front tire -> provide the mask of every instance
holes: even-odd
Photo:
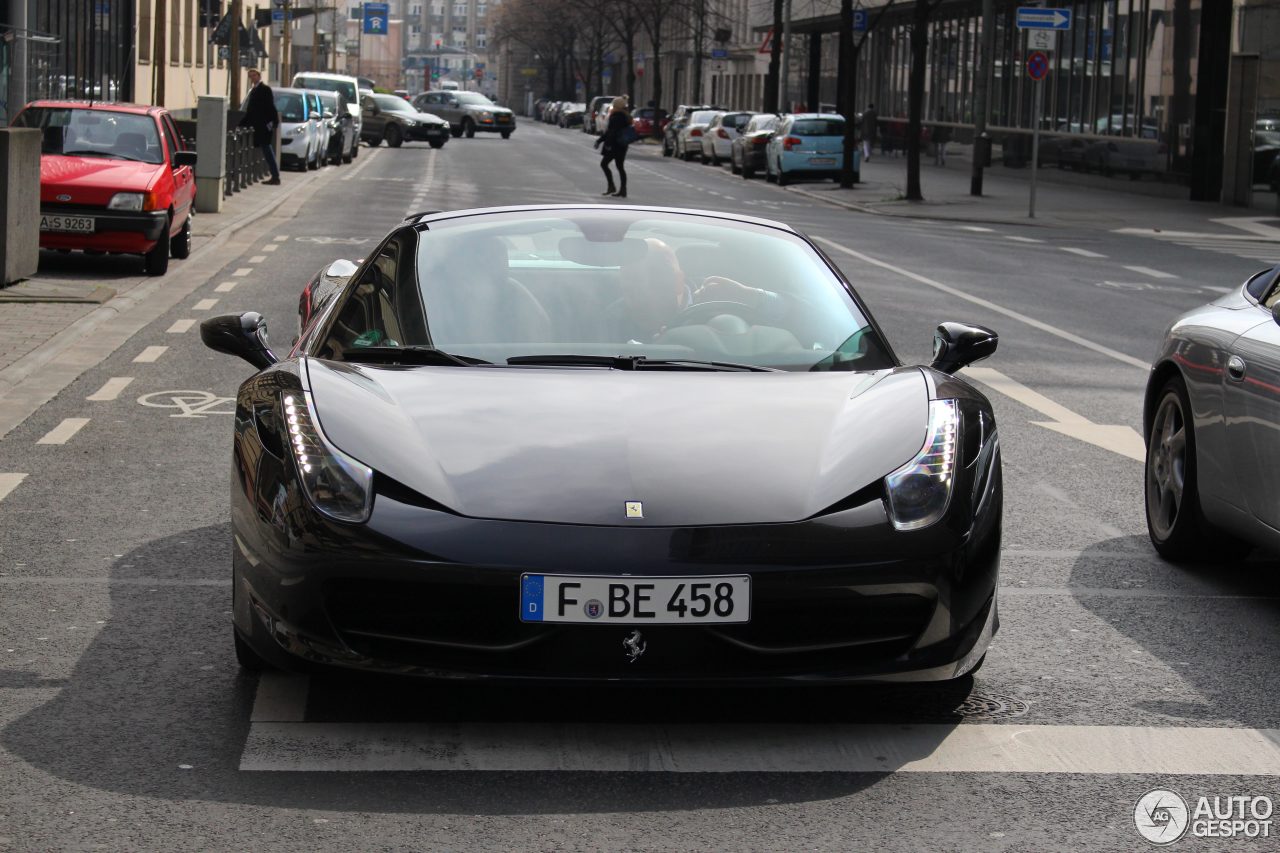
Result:
[[[239,632],[233,628],[233,635],[234,649],[237,662],[242,670],[252,673],[259,673],[274,669],[269,662],[255,651],[242,637]]]
[[[153,248],[143,256],[143,264],[145,273],[150,276],[162,276],[167,272],[171,249],[170,222],[167,216],[160,236]]]
[[[463,128],[463,132],[466,138],[474,138],[476,131],[475,125],[473,121],[469,119],[464,121]]]
[[[751,180],[755,174],[755,170],[744,162],[743,166],[741,168],[741,174],[744,180]]]
[[[185,259],[190,256],[192,245],[192,218],[188,216],[181,231],[180,230],[178,237],[172,240],[170,250],[172,257],[178,259]]]
[[[1148,530],[1153,546],[1162,557],[1175,562],[1190,561],[1211,558],[1218,561],[1239,559],[1249,550],[1247,546],[1217,530],[1204,518],[1199,498],[1194,428],[1186,385],[1181,376],[1176,375],[1169,378],[1159,392],[1152,420],[1148,430],[1149,438],[1145,463],[1144,492]]]
[[[511,134],[511,131],[502,131],[500,135],[502,139],[506,140],[510,138]]]
[[[463,133],[462,127],[458,126],[451,126],[450,133],[452,138],[460,138]]]
[[[392,125],[386,132],[386,141],[389,147],[394,148],[399,148],[403,143],[403,138],[402,133],[398,127]]]
[[[788,182],[779,162],[776,178],[776,183],[780,186],[786,186]]]
[[[439,149],[443,147],[446,142],[442,139],[433,139],[428,143],[432,149]]]

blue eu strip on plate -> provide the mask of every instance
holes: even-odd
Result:
[[[521,608],[521,617],[523,621],[542,621],[543,593],[543,576],[537,575],[524,575],[522,579]]]

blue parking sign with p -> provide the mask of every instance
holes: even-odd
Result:
[[[856,32],[866,32],[868,27],[868,14],[866,10],[862,9],[855,9],[853,12],[853,30]]]
[[[365,2],[363,6],[363,34],[384,35],[388,34],[389,14],[389,3],[381,3]]]

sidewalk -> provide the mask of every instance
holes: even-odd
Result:
[[[64,255],[42,251],[40,269],[34,277],[0,290],[0,396],[40,366],[41,349],[75,324],[92,327],[90,315],[104,308],[115,314],[129,303],[122,299],[143,285],[181,277],[191,260],[171,263],[167,276],[151,277],[141,273],[141,259],[124,256],[89,256],[79,253]],[[233,234],[263,217],[330,170],[312,173],[283,175],[283,186],[255,184],[225,199],[221,214],[197,214],[193,221],[193,258],[216,236]]]
[[[1145,178],[1140,182],[1062,171],[1055,167],[1042,167],[1037,177],[1036,217],[1028,218],[1031,169],[1014,169],[998,163],[984,170],[983,196],[971,197],[971,146],[953,145],[945,167],[935,166],[933,156],[922,152],[920,172],[923,202],[906,202],[906,156],[875,155],[861,166],[861,181],[848,191],[829,180],[788,184],[787,192],[873,215],[983,224],[1104,229],[1138,228],[1167,231],[1233,233],[1214,219],[1249,218],[1271,222],[1277,234],[1270,238],[1254,230],[1251,239],[1280,242],[1280,212],[1188,201],[1186,187]],[[673,169],[686,164],[661,157],[660,144],[645,142],[636,154],[672,164]]]
[[[1036,218],[1028,218],[1031,169],[1012,169],[998,164],[984,170],[983,197],[969,195],[972,163],[964,149],[949,155],[946,167],[935,166],[933,157],[922,154],[920,174],[923,202],[905,202],[906,157],[877,155],[862,164],[861,183],[846,191],[830,181],[794,184],[791,191],[865,213],[975,223],[1103,229],[1146,228],[1168,231],[1224,231],[1213,219],[1247,217],[1280,219],[1280,213],[1186,200],[1187,188],[1145,179],[1138,183],[1061,171],[1055,167],[1041,168],[1037,181]]]

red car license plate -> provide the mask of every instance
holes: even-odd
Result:
[[[95,221],[93,217],[79,216],[46,215],[41,217],[40,230],[45,231],[71,232],[78,233],[95,233]]]

